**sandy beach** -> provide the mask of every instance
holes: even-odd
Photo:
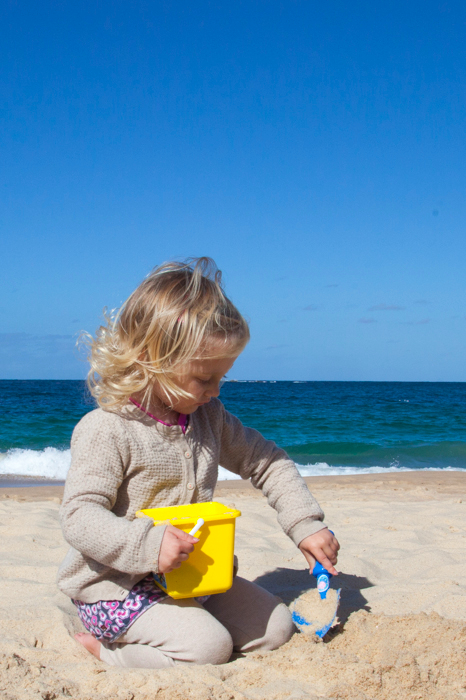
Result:
[[[307,478],[308,485],[326,511],[326,521],[335,531],[342,545],[338,569],[343,573],[331,583],[343,590],[338,624],[321,643],[298,632],[289,643],[277,651],[235,659],[221,667],[203,666],[160,671],[114,669],[94,659],[71,637],[82,628],[72,604],[55,586],[56,569],[66,550],[57,519],[62,486],[0,488],[1,605],[0,690],[1,700],[74,698],[78,700],[296,700],[301,698],[403,700],[426,699],[445,700],[466,698],[466,474],[457,472],[409,472],[383,475]],[[262,496],[247,483],[232,481],[219,483],[216,499],[241,509],[243,516],[237,520],[236,550],[242,576],[254,580],[290,603],[313,583],[301,554],[280,530],[273,511]]]

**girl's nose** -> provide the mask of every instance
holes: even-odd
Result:
[[[218,397],[220,394],[220,382],[216,382],[209,385],[210,386],[206,389],[205,393],[209,398],[214,397]]]

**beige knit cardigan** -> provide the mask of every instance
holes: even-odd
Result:
[[[151,520],[135,518],[136,511],[147,508],[211,501],[217,481],[219,464],[261,489],[278,515],[278,520],[285,533],[298,545],[304,538],[324,528],[322,511],[289,457],[271,441],[267,440],[257,431],[246,427],[215,398],[189,417],[189,424],[184,434],[180,426],[167,426],[152,419],[131,403],[119,414],[97,409],[84,416],[74,430],[71,443],[72,463],[67,477],[60,517],[64,537],[71,546],[59,569],[58,586],[69,597],[90,603],[100,600],[122,600],[136,583],[150,572],[158,572],[158,556],[165,527],[154,527]]]

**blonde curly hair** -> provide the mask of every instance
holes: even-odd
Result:
[[[143,281],[120,308],[109,313],[104,311],[106,323],[97,330],[94,338],[88,333],[81,333],[81,340],[88,348],[91,367],[87,379],[89,390],[101,407],[108,410],[116,410],[124,406],[133,394],[143,395],[143,405],[149,406],[154,382],[161,389],[170,406],[175,399],[194,397],[179,388],[173,379],[182,364],[201,357],[233,357],[240,353],[250,338],[248,324],[223,291],[221,273],[211,258],[201,257],[179,262],[167,262],[154,269]]]

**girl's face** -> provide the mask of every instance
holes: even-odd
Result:
[[[186,414],[193,414],[200,406],[209,402],[212,397],[218,397],[220,393],[220,387],[227,372],[231,369],[241,350],[231,357],[215,358],[209,357],[216,348],[210,342],[206,351],[206,357],[193,360],[181,365],[173,380],[180,389],[192,395],[194,399],[186,398],[174,399],[171,409],[176,412]],[[161,403],[166,406],[167,402],[166,398],[156,385],[154,389],[155,394]]]
[[[179,413],[190,414],[195,412],[199,406],[203,405],[209,402],[212,397],[218,397],[220,393],[220,388],[223,378],[232,367],[238,356],[226,358],[193,360],[184,366],[181,373],[175,377],[175,383],[183,390],[195,397],[194,399],[182,398],[174,402],[173,409]]]

